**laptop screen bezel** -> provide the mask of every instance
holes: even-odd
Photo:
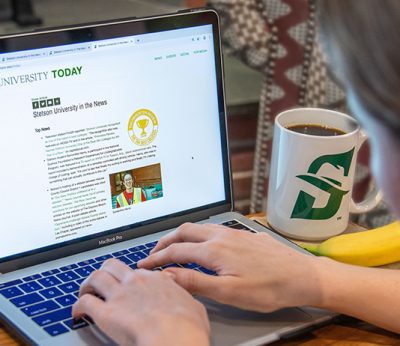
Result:
[[[176,227],[187,221],[196,222],[233,209],[231,181],[231,171],[228,150],[228,146],[226,116],[220,36],[218,14],[212,9],[199,9],[157,16],[141,18],[130,18],[58,28],[49,29],[21,34],[0,37],[0,54],[42,48],[101,40],[142,34],[151,33],[211,24],[213,32],[217,89],[223,165],[225,194],[225,200],[214,203],[149,220],[105,231],[95,234],[9,256],[0,259],[0,274],[75,254],[108,245],[100,245],[100,240],[110,237],[116,239],[112,243],[120,242]]]

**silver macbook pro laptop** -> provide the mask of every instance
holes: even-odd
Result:
[[[89,320],[71,321],[71,306],[76,301],[80,283],[108,258],[116,257],[134,269],[138,260],[146,257],[159,238],[184,222],[213,222],[252,232],[267,232],[291,246],[295,245],[233,211],[218,18],[212,10],[198,10],[142,19],[126,19],[112,22],[83,25],[4,37],[0,39],[0,103],[3,122],[0,140],[0,176],[2,196],[0,200],[2,239],[0,243],[0,312],[2,321],[27,343],[42,345],[100,345],[113,343]],[[217,345],[255,345],[269,343],[328,320],[334,315],[315,309],[287,309],[269,314],[252,313],[203,300],[208,309],[212,327],[212,344]],[[216,273],[190,262],[182,265],[212,276]]]

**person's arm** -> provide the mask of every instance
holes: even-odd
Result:
[[[270,312],[284,307],[311,306],[323,308],[357,317],[395,332],[400,332],[398,318],[400,311],[400,272],[388,270],[357,267],[343,264],[324,258],[304,254],[287,246],[266,234],[255,234],[239,231],[216,225],[204,225],[186,224],[161,239],[150,256],[138,263],[138,267],[151,268],[173,262],[180,263],[195,262],[217,272],[219,276],[210,276],[190,269],[168,268],[168,272],[175,273],[175,281],[192,293],[206,296],[222,303],[229,304],[242,308],[264,312]]]
[[[209,333],[210,329],[206,309],[171,278],[172,274],[142,270],[133,270],[118,260],[110,259],[104,263],[101,269],[94,272],[84,281],[81,287],[79,300],[74,304],[72,313],[74,318],[79,318],[86,315],[90,316],[101,330],[120,345],[153,346],[151,345],[181,346],[192,345],[205,346],[209,345]]]
[[[400,271],[387,269],[369,268],[347,265],[322,257],[316,259],[320,280],[320,300],[315,302],[314,306],[353,316],[397,333],[400,333],[400,324],[399,320],[400,312]]]

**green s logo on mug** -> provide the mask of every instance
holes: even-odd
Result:
[[[344,153],[329,155],[324,155],[315,159],[308,169],[308,174],[302,175],[298,175],[297,178],[302,179],[312,185],[330,194],[326,207],[318,208],[314,208],[315,197],[302,190],[300,191],[291,215],[291,218],[307,219],[312,220],[325,220],[330,218],[336,214],[341,204],[344,195],[345,195],[350,191],[341,189],[343,183],[332,178],[324,176],[319,176],[318,172],[322,165],[329,164],[338,169],[341,169],[343,173],[343,179],[347,179],[354,152],[354,148],[349,151]]]

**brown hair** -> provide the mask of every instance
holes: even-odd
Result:
[[[321,41],[332,69],[344,83],[346,89],[351,89],[369,114],[384,123],[398,134],[400,127],[400,9],[400,0],[320,0],[318,4],[319,8],[319,25],[321,33]]]

